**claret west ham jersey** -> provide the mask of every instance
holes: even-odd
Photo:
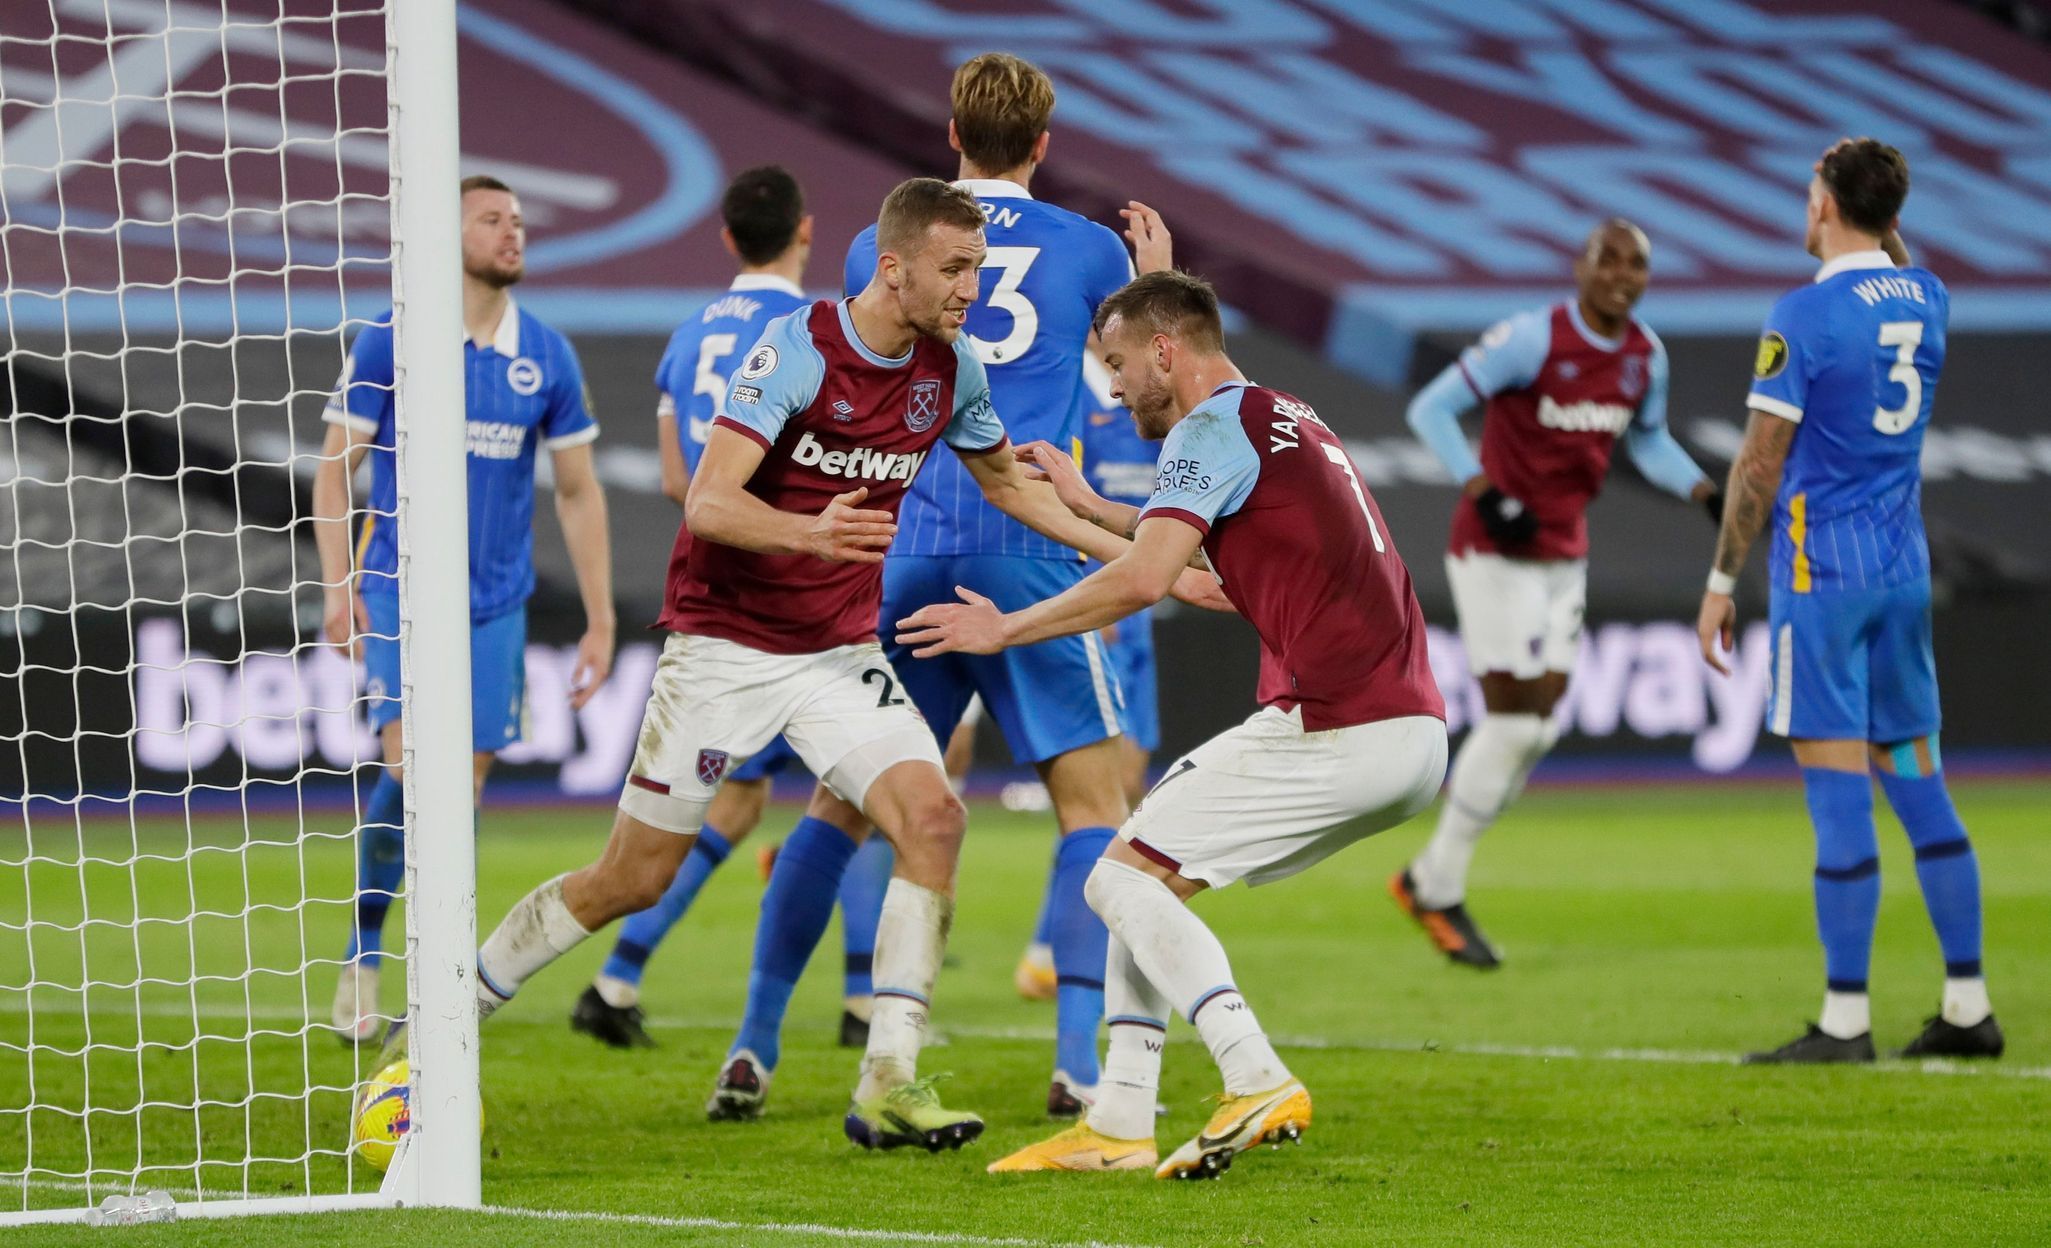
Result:
[[[1430,671],[1424,620],[1408,574],[1377,507],[1339,441],[1306,403],[1278,391],[1239,382],[1222,386],[1174,426],[1162,443],[1155,489],[1140,518],[1172,517],[1205,533],[1203,546],[1228,598],[1255,627],[1263,644],[1257,699],[1285,711],[1301,708],[1303,729],[1311,732],[1413,715],[1444,717],[1443,701]]]
[[[1648,429],[1666,423],[1667,357],[1663,346],[1650,330],[1632,318],[1616,340],[1599,337],[1583,321],[1574,302],[1570,301],[1503,321],[1460,355],[1459,368],[1475,394],[1486,402],[1480,457],[1487,478],[1506,494],[1523,501],[1540,522],[1536,539],[1513,552],[1519,559],[1562,560],[1583,558],[1589,550],[1585,510],[1602,487],[1617,438],[1635,424]],[[1470,551],[1498,553],[1474,507],[1456,507],[1449,548],[1455,556]]]
[[[821,301],[774,321],[735,373],[715,424],[752,438],[767,452],[746,488],[773,508],[798,514],[815,515],[839,494],[867,486],[863,508],[897,512],[909,486],[937,442],[976,455],[1000,450],[1008,441],[992,406],[984,371],[964,336],[951,345],[921,337],[903,357],[885,358],[866,347],[854,331],[845,302]],[[762,554],[696,538],[683,526],[673,547],[662,627],[672,631],[720,637],[769,653],[814,653],[876,638],[882,569],[876,564],[833,563],[808,555]]]
[[[1005,180],[985,179],[957,183],[977,196],[985,212],[987,253],[981,270],[979,299],[970,307],[963,337],[986,368],[996,407],[1019,442],[1045,440],[1063,448],[1071,445],[1092,402],[1082,378],[1082,357],[1095,311],[1102,300],[1132,279],[1132,265],[1124,244],[1115,232],[1068,210],[1033,198],[1024,188]],[[989,505],[962,465],[945,456],[924,466],[905,504],[893,556],[1011,555],[1076,562],[1076,552],[1031,530]],[[850,246],[844,277],[850,296],[867,285],[876,269],[877,249],[872,225]]]

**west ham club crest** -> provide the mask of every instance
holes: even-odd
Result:
[[[1644,356],[1630,355],[1623,359],[1618,387],[1626,398],[1635,401],[1641,397],[1645,389],[1646,379]]]
[[[915,433],[922,433],[931,428],[940,416],[941,402],[941,381],[937,379],[925,379],[912,382],[905,418],[908,428]]]
[[[717,785],[726,773],[730,760],[729,753],[721,750],[701,749],[697,756],[696,773],[700,782],[708,787]]]

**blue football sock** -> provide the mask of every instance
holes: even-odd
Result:
[[[780,1030],[791,993],[830,920],[841,880],[858,846],[834,825],[807,815],[797,824],[780,849],[761,906],[744,1018],[730,1053],[751,1050],[772,1071],[780,1057]]]
[[[1880,884],[1871,782],[1867,774],[1804,767],[1802,774],[1817,847],[1814,889],[1818,928],[1825,952],[1827,987],[1832,992],[1865,993],[1880,892]]]
[[[1981,976],[1981,895],[1976,856],[1939,771],[1926,776],[1902,771],[1897,757],[1898,774],[1880,773],[1881,786],[1914,847],[1916,868],[1927,911],[1938,936],[1949,978],[1968,979]]]
[[[647,961],[672,927],[682,918],[714,871],[729,857],[732,846],[710,823],[702,826],[691,851],[682,864],[661,899],[654,906],[626,918],[611,953],[600,972],[608,977],[639,985]]]
[[[1104,1008],[1104,979],[1108,947],[1108,931],[1102,919],[1090,908],[1084,896],[1085,883],[1116,830],[1109,827],[1089,827],[1072,831],[1060,840],[1049,898],[1052,944],[1058,981],[1056,1067],[1083,1085],[1095,1085],[1099,1075],[1097,1035]]]
[[[1034,945],[1050,947],[1054,944],[1053,930],[1054,900],[1060,868],[1060,848],[1067,842],[1065,838],[1057,842],[1055,854],[1050,864],[1041,907],[1032,939]]]
[[[364,821],[357,830],[358,865],[354,920],[344,956],[347,961],[361,956],[366,966],[377,967],[382,959],[382,930],[388,910],[404,879],[403,786],[390,769],[382,769],[366,803]]]
[[[894,848],[881,833],[872,833],[852,858],[837,890],[844,937],[844,995],[848,997],[870,996],[873,991],[872,971],[875,942],[885,893],[894,870]]]

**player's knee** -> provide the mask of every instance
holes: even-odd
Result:
[[[1091,910],[1101,917],[1108,916],[1116,909],[1113,900],[1120,871],[1100,859],[1085,881],[1084,897]]]
[[[929,850],[953,854],[958,852],[965,833],[967,817],[965,805],[948,789],[939,789],[928,795],[923,795],[909,803],[906,808],[904,833],[907,840]]]

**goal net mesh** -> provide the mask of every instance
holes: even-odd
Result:
[[[322,414],[355,331],[389,308],[392,295],[387,23],[383,0],[9,0],[0,6],[0,271],[4,271],[5,430],[0,435],[0,845],[0,1218],[164,1187],[181,1201],[374,1192],[380,1177],[350,1145],[350,1107],[375,1052],[341,1045],[328,1023],[354,913],[359,829],[379,759],[356,666],[321,639],[323,581],[312,533],[312,484],[323,446]],[[405,974],[386,965],[384,1011],[403,1014]],[[360,512],[368,478],[350,486]]]

